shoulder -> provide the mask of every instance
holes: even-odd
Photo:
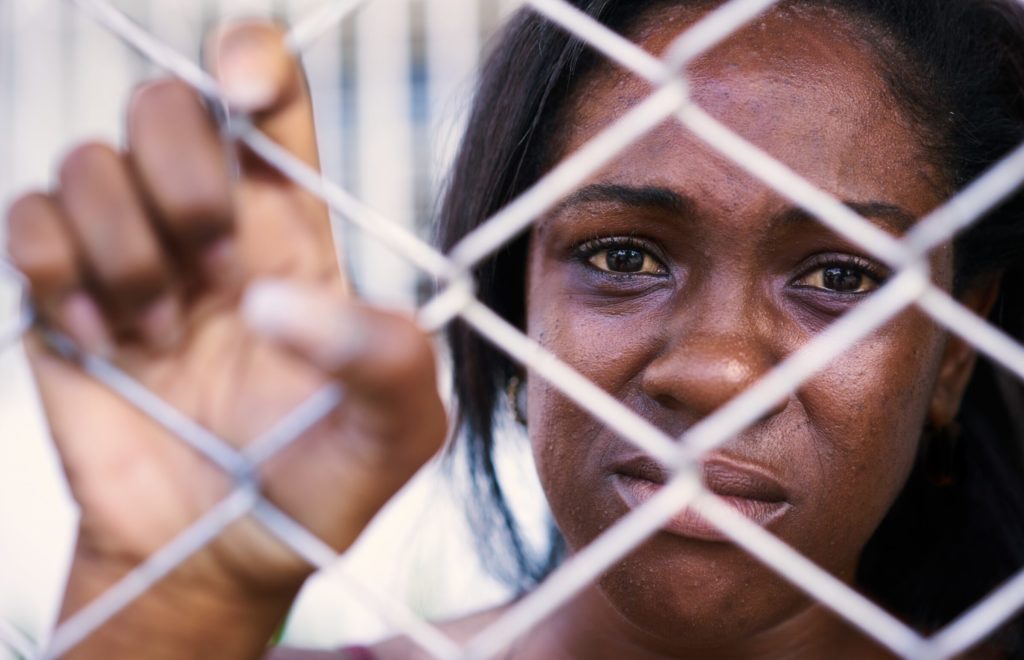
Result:
[[[500,617],[512,604],[506,604],[443,623],[435,624],[443,633],[457,643],[463,643],[469,640],[478,632],[485,628],[492,622]],[[427,660],[434,658],[406,636],[400,636],[383,641],[373,646],[369,650],[374,660]],[[353,658],[353,660],[364,660],[361,658]]]
[[[311,650],[283,647],[275,647],[264,656],[264,660],[432,660],[433,656],[429,654],[407,636],[397,636],[369,646],[354,646],[328,651]],[[506,611],[511,604],[501,606],[435,625],[446,635],[457,643],[464,643]]]

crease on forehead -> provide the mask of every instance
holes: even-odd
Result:
[[[780,3],[746,25],[690,65],[687,70],[695,97],[699,102],[708,83],[716,79],[712,72],[725,66],[732,73],[741,72],[747,66],[754,65],[763,70],[769,62],[778,73],[791,75],[794,82],[813,78],[828,85],[836,70],[851,73],[851,64],[862,63],[863,80],[870,81],[887,102],[895,101],[881,75],[880,59],[883,53],[894,49],[881,31],[837,8],[789,0]],[[721,2],[705,0],[691,2],[662,2],[635,18],[633,24],[627,24],[625,36],[659,57],[673,40]],[[619,90],[619,100],[630,105],[640,102],[651,92],[651,86],[631,72],[603,58],[578,85],[566,106],[567,116],[578,116],[595,90],[610,87]],[[811,27],[810,33],[816,38],[793,40],[780,44],[777,37],[781,30],[790,27]]]
[[[809,3],[786,1],[767,12],[698,60],[689,68],[695,101],[716,117],[739,111],[758,118],[746,127],[761,134],[742,134],[756,144],[778,138],[788,128],[787,138],[811,148],[814,140],[832,140],[834,135],[804,130],[807,126],[776,128],[786,123],[783,115],[787,104],[798,111],[810,101],[819,102],[825,113],[848,117],[845,126],[863,126],[865,135],[886,133],[870,129],[879,122],[894,124],[916,136],[915,122],[887,83],[880,58],[895,47],[882,34],[882,29],[833,7],[823,7],[813,0]],[[609,115],[591,102],[600,95],[611,100],[623,112],[646,97],[652,89],[645,81],[603,59],[578,85],[565,106],[565,121],[557,151],[563,157],[603,127]],[[673,3],[659,3],[626,27],[627,36],[657,54],[664,50],[674,38],[719,2]],[[924,142],[916,139],[902,161],[893,158],[890,167],[914,166],[938,198],[946,194],[941,170],[934,166]],[[892,155],[891,143],[869,144],[857,137],[858,150],[871,149]],[[798,31],[798,38],[784,39],[788,28]],[[651,134],[673,127],[671,120]],[[773,112],[763,112],[762,107],[771,104]],[[712,161],[722,160],[713,154]]]
[[[893,56],[901,51],[884,30],[869,19],[857,17],[846,10],[822,5],[819,0],[783,0],[691,64],[688,70],[694,97],[702,106],[711,101],[718,87],[714,71],[727,66],[731,75],[742,74],[747,67],[758,67],[752,79],[763,73],[765,64],[769,62],[777,75],[771,80],[761,82],[767,91],[772,85],[804,83],[810,77],[817,83],[832,87],[838,96],[844,91],[835,80],[840,70],[845,77],[856,73],[866,84],[861,90],[873,88],[879,93],[873,99],[876,106],[886,108],[890,115],[898,113],[901,105],[885,80],[881,58]],[[560,157],[566,155],[570,133],[595,132],[598,127],[589,120],[588,101],[597,91],[612,88],[621,106],[627,108],[643,100],[651,91],[650,84],[599,55],[599,63],[577,82],[561,113],[562,119],[572,118],[555,151]],[[720,0],[662,0],[626,23],[623,32],[630,40],[641,44],[654,55],[660,55],[671,42],[710,10],[722,4]],[[808,28],[815,38],[794,40],[780,44],[777,35],[788,26]],[[909,129],[915,123],[910,116],[900,118]],[[862,63],[858,73],[853,65]]]

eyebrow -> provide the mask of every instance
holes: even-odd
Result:
[[[573,206],[602,203],[615,203],[627,206],[648,208],[678,214],[689,214],[696,210],[696,205],[693,200],[667,188],[655,186],[644,186],[638,187],[615,184],[591,184],[577,190],[569,195],[552,210],[551,215],[555,215]]]
[[[617,184],[592,184],[581,188],[569,195],[552,210],[551,215],[555,215],[572,207],[589,204],[610,203],[662,211],[679,215],[692,215],[698,210],[698,204],[691,198],[664,187],[656,186],[632,186]],[[906,232],[916,223],[917,218],[905,209],[890,202],[841,200],[844,205],[861,216],[874,220],[898,235]],[[813,215],[799,207],[789,207],[772,220],[784,224],[809,222],[820,223]]]
[[[897,234],[902,234],[910,230],[916,223],[918,218],[907,210],[895,204],[877,201],[862,202],[850,201],[842,202],[849,208],[864,217],[877,219]]]

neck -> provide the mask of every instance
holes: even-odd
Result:
[[[720,645],[694,647],[684,641],[656,636],[635,626],[616,611],[596,587],[592,586],[551,616],[542,627],[521,644],[517,657],[578,658],[592,658],[596,660],[627,657],[639,660],[661,660],[669,658],[734,658],[738,657],[783,658],[794,660],[826,657],[837,658],[890,658],[890,654],[848,624],[817,604],[809,604],[782,622],[745,639],[728,639]]]

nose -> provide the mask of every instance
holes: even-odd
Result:
[[[674,410],[684,411],[698,420],[706,416],[751,386],[778,362],[768,344],[754,337],[731,334],[699,334],[678,336],[672,340],[666,350],[652,360],[642,374],[641,385],[646,395],[664,407]],[[785,407],[786,402],[784,398],[764,414],[765,418],[778,413]]]

